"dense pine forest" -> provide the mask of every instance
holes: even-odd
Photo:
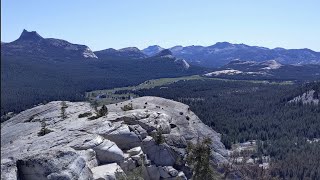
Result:
[[[32,107],[40,103],[44,103],[56,100],[79,101],[85,100],[84,96],[85,92],[100,89],[107,89],[138,84],[150,79],[166,77],[173,77],[189,75],[201,73],[206,68],[202,68],[193,66],[187,70],[183,70],[172,61],[165,59],[139,59],[115,58],[108,58],[96,60],[76,59],[57,59],[29,57],[12,57],[1,56],[1,115],[5,114],[11,111],[17,113],[21,111]]]
[[[320,98],[316,95],[320,92],[320,83],[295,84],[277,83],[264,83],[240,81],[200,80],[192,81],[180,81],[165,87],[158,87],[151,89],[144,89],[133,92],[140,96],[151,95],[172,99],[189,105],[194,112],[198,115],[203,122],[222,134],[222,141],[228,149],[231,145],[238,142],[244,142],[250,140],[258,140],[258,149],[257,156],[266,155],[270,155],[272,159],[271,164],[270,173],[273,177],[277,177],[283,179],[320,179],[320,143],[316,140],[320,138],[320,105],[296,103],[289,103],[290,100],[298,96],[311,89],[315,90],[314,98]],[[125,92],[116,92],[119,93],[127,93]]]

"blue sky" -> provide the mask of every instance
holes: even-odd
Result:
[[[18,38],[23,29],[34,30],[44,37],[52,37],[66,40],[73,43],[85,44],[95,51],[112,47],[117,49],[124,47],[135,46],[141,49],[151,45],[157,44],[166,48],[176,45],[211,45],[217,42],[226,41],[234,43],[244,43],[250,45],[257,45],[272,48],[278,47],[291,48],[309,48],[320,52],[320,0],[268,0],[264,1],[252,0],[163,0],[160,1],[148,0],[42,0],[1,0],[1,41],[9,42]]]

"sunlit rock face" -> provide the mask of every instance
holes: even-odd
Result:
[[[185,161],[187,142],[195,142],[200,138],[208,137],[212,138],[212,162],[217,164],[226,162],[228,152],[220,140],[220,135],[207,126],[184,104],[163,98],[147,96],[120,103],[107,105],[108,115],[92,118],[98,114],[88,102],[66,102],[66,106],[60,101],[56,101],[27,110],[20,113],[9,120],[1,124],[1,179],[16,179],[20,178],[29,179],[113,179],[120,175],[121,176],[138,168],[142,169],[142,174],[145,179],[175,178],[182,179],[190,178],[190,170],[187,166]],[[158,144],[155,138],[156,131],[161,128],[164,141]],[[133,108],[124,110],[126,104]]]

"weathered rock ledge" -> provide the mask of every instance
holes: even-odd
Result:
[[[157,180],[162,179],[188,179],[191,175],[190,169],[185,162],[187,141],[195,142],[204,137],[210,137],[212,141],[212,163],[225,163],[228,152],[220,141],[220,135],[204,124],[200,120],[185,104],[162,98],[147,96],[116,104],[107,105],[109,113],[105,116],[92,120],[87,117],[78,118],[80,114],[86,113],[95,115],[97,111],[87,102],[66,102],[65,117],[62,116],[62,101],[54,101],[22,112],[1,125],[1,179],[11,180],[22,179],[31,180],[50,179],[116,179],[116,176],[124,176],[139,169],[145,179]],[[157,144],[152,135],[161,127],[165,143]],[[124,111],[120,108],[132,102],[133,110]],[[38,134],[45,129],[45,135]]]

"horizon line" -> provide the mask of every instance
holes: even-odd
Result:
[[[95,50],[90,47],[91,46],[83,43],[75,43],[65,39],[53,37],[44,37],[39,34],[38,31],[29,31],[24,28],[17,39],[14,40],[9,42],[5,42],[1,40],[1,44],[4,43],[10,43],[16,41],[21,35],[24,31],[27,31],[29,33],[35,32],[40,36],[45,39],[50,38],[55,39],[64,40],[68,42],[73,44],[84,45],[88,46],[93,52],[98,51],[100,51],[108,49],[112,49],[119,50],[125,48],[137,48],[141,51],[151,46],[158,46],[164,49],[168,49],[179,46],[182,47],[190,47],[194,46],[207,47],[212,46],[218,43],[227,43],[235,45],[244,45],[252,47],[256,47],[265,48],[271,50],[277,49],[294,50],[310,50],[316,52],[320,52],[320,49],[319,51],[309,48],[306,47],[302,48],[293,48],[275,47],[274,48],[265,46],[263,45],[250,45],[246,43],[240,42],[242,43],[234,43],[230,41],[217,41],[214,43],[210,45],[201,45],[197,44],[183,45],[179,44],[169,47],[161,46],[160,44],[156,44],[148,45],[143,48],[139,48],[138,46],[126,46],[119,48],[115,48],[111,47],[100,49]]]

